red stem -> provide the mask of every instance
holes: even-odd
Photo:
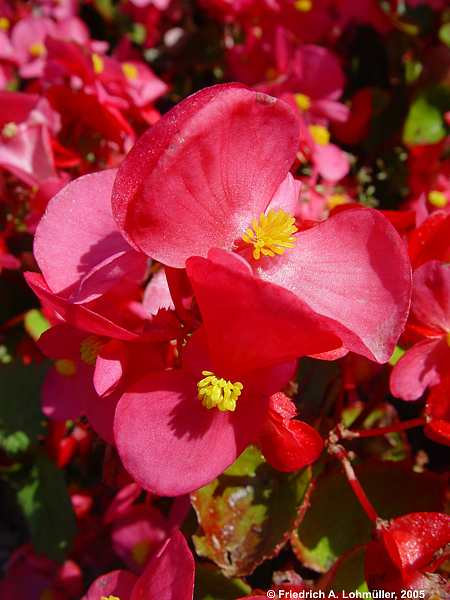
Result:
[[[385,434],[398,432],[425,425],[427,421],[426,417],[419,417],[416,418],[396,423],[392,425],[383,427],[354,431],[350,430],[344,431],[342,437],[347,439],[358,438],[365,438],[385,435]]]
[[[367,496],[358,479],[349,459],[347,451],[341,446],[337,444],[332,444],[329,448],[332,454],[338,458],[343,468],[349,484],[366,514],[369,519],[374,523],[376,523],[379,517],[375,509]]]

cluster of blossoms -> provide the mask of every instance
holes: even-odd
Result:
[[[298,592],[380,590],[433,599],[447,595],[450,519],[445,513],[446,454],[450,441],[450,255],[449,101],[450,27],[445,1],[311,0],[91,0],[0,1],[0,291],[4,307],[0,327],[0,384],[6,391],[0,405],[0,470],[17,523],[10,531],[0,596],[6,600],[225,600],[266,596],[262,588]],[[32,402],[33,391],[39,395],[40,410]]]

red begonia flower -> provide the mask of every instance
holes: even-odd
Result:
[[[291,290],[319,316],[335,321],[335,331],[342,339],[346,348],[381,362],[387,361],[403,328],[409,304],[410,272],[408,257],[399,236],[382,215],[370,209],[345,212],[312,229],[295,233],[286,207],[295,203],[296,187],[289,183],[288,170],[295,157],[298,137],[298,120],[284,103],[235,85],[210,87],[183,101],[143,136],[122,164],[115,181],[112,200],[114,216],[127,239],[147,254],[168,266],[182,268],[189,257],[195,255],[205,256],[212,247],[244,252],[258,275]],[[274,236],[279,235],[281,246],[269,247]],[[253,230],[261,226],[264,231],[259,235]],[[391,257],[388,265],[385,259],[386,251]],[[261,225],[261,218],[270,220]]]
[[[104,597],[115,596],[123,600],[179,600],[192,600],[194,584],[194,573],[195,567],[194,560],[184,537],[178,530],[174,530],[170,538],[163,545],[160,551],[151,558],[140,578],[127,571],[121,570],[111,572],[96,579],[82,600],[100,600]]]
[[[411,329],[416,331],[424,338],[409,349],[395,366],[391,374],[390,385],[393,395],[404,400],[418,400],[427,387],[439,384],[442,378],[449,374],[450,358],[449,334],[450,328],[450,270],[449,266],[438,261],[428,261],[416,270],[413,277],[413,295],[411,308],[410,325]]]
[[[421,589],[426,591],[437,590],[444,582],[438,575],[430,576],[445,559],[445,547],[450,541],[450,517],[444,514],[431,512],[427,513],[412,513],[395,519],[387,525],[382,523],[377,527],[376,535],[378,539],[367,546],[365,561],[365,567],[366,579],[370,589],[383,589],[387,591],[398,591],[402,589]]]
[[[428,422],[425,426],[424,431],[430,438],[439,443],[450,445],[450,376],[447,376],[437,385],[431,388],[430,394],[427,399],[425,412],[428,418]]]

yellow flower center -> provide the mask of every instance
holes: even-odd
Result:
[[[134,545],[132,549],[132,556],[135,561],[138,565],[143,566],[148,558],[150,551],[151,543],[147,540],[142,540]]]
[[[294,96],[297,107],[302,111],[306,111],[310,108],[311,104],[310,98],[306,95],[301,93],[298,93],[294,95]]]
[[[46,51],[46,49],[43,43],[41,42],[36,42],[29,47],[29,54],[34,57],[38,58],[44,55]]]
[[[3,137],[6,138],[10,139],[16,136],[18,128],[17,129],[17,124],[14,122],[7,122],[3,127],[1,132]]]
[[[447,198],[444,193],[436,190],[434,190],[429,192],[428,196],[428,200],[430,204],[431,204],[437,208],[443,208],[447,205],[448,201]]]
[[[58,373],[64,376],[74,376],[77,370],[76,365],[74,361],[70,359],[60,359],[55,361],[54,366]]]
[[[97,53],[93,53],[91,57],[93,68],[95,73],[97,74],[101,74],[104,70],[104,61],[102,57],[98,54]]]
[[[136,80],[138,76],[138,70],[136,66],[134,64],[130,63],[123,63],[122,66],[122,70],[125,76],[128,80]]]
[[[295,244],[295,239],[293,236],[298,230],[295,224],[295,218],[290,215],[281,209],[278,210],[270,210],[267,214],[261,213],[259,220],[253,219],[251,227],[247,228],[241,239],[245,242],[254,246],[252,254],[255,260],[259,260],[261,255],[270,257],[283,254],[287,248],[293,248]]]
[[[89,365],[94,365],[96,361],[99,352],[104,343],[102,339],[97,336],[93,335],[86,338],[81,342],[80,347],[80,355],[82,361]]]
[[[296,0],[295,4],[294,5],[297,10],[303,12],[310,12],[313,6],[313,1],[311,0]]]
[[[10,26],[10,22],[8,18],[4,17],[0,17],[0,30],[7,31],[9,30]]]
[[[221,411],[235,411],[237,401],[243,389],[243,385],[240,381],[232,383],[231,381],[216,377],[211,371],[202,371],[203,378],[197,383],[198,393],[198,398],[206,409],[217,408]]]
[[[108,597],[102,596],[100,600],[120,600],[120,598],[116,596],[109,595]]]
[[[330,138],[330,134],[326,127],[319,125],[310,125],[308,129],[315,143],[319,145],[328,145]]]
[[[327,205],[330,210],[331,210],[337,206],[342,205],[347,203],[347,201],[346,196],[342,194],[337,193],[330,195],[327,199]]]

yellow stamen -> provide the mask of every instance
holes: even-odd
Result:
[[[303,12],[310,12],[313,6],[313,1],[311,0],[296,0],[295,4],[294,5],[297,10]]]
[[[3,137],[6,138],[10,139],[16,136],[18,128],[15,122],[7,122],[3,127],[1,132]]]
[[[149,555],[151,546],[150,542],[147,540],[142,540],[134,545],[132,549],[132,556],[135,561],[138,565],[143,566],[145,563]]]
[[[336,193],[331,195],[327,198],[327,205],[330,210],[331,210],[337,206],[342,205],[347,203],[347,199],[345,195]]]
[[[300,93],[296,94],[295,94],[294,98],[298,108],[302,111],[306,111],[310,108],[311,104],[310,98],[307,95]]]
[[[96,361],[99,352],[104,342],[100,337],[93,335],[86,338],[81,342],[80,347],[80,355],[82,361],[89,365],[94,365]]]
[[[109,595],[108,597],[102,596],[100,600],[120,600],[120,598],[116,596]]]
[[[10,22],[8,18],[4,17],[0,17],[0,30],[4,31],[8,31],[10,27]]]
[[[326,145],[329,143],[330,137],[329,131],[324,126],[318,125],[310,125],[308,129],[314,141],[319,145]]]
[[[446,341],[447,339],[447,344],[450,348],[450,331],[448,333],[447,331]]]
[[[95,73],[97,74],[101,74],[104,70],[104,61],[102,57],[98,54],[97,53],[93,53],[91,57],[93,68]]]
[[[60,359],[55,361],[54,366],[58,373],[64,376],[71,376],[75,375],[76,371],[77,371],[76,364],[73,360],[69,359]]]
[[[259,220],[253,219],[251,227],[247,228],[242,238],[244,242],[253,245],[253,258],[258,261],[262,255],[271,257],[283,254],[287,248],[293,248],[295,244],[295,239],[293,236],[298,230],[295,224],[295,218],[290,215],[280,208],[279,210],[270,210],[267,214],[261,213]]]
[[[447,205],[448,201],[448,200],[444,193],[437,190],[434,190],[429,192],[428,196],[428,200],[430,204],[431,204],[437,208],[443,208]]]
[[[41,42],[36,42],[29,47],[29,54],[34,57],[38,58],[42,56],[46,53],[46,49],[43,43]]]
[[[136,80],[138,77],[138,71],[137,67],[133,64],[131,63],[123,63],[122,66],[122,70],[125,76],[128,80]]]
[[[217,407],[221,411],[235,411],[236,407],[236,403],[243,389],[243,384],[239,381],[232,383],[231,381],[216,377],[211,371],[201,371],[205,377],[197,383],[198,393],[198,397],[201,401],[204,407],[209,409]]]

